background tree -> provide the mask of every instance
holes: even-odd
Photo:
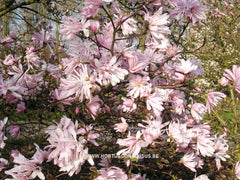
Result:
[[[221,72],[225,69],[231,69],[233,64],[240,64],[240,11],[239,0],[232,0],[220,1],[208,0],[204,2],[208,8],[207,19],[198,25],[194,25],[188,29],[186,36],[186,42],[184,42],[184,47],[186,54],[192,53],[196,56],[202,61],[204,68],[205,72],[202,77],[198,80],[198,84],[203,88],[216,88],[218,85],[218,80],[222,76]],[[192,52],[191,48],[192,49],[197,49],[196,51]],[[210,84],[205,82],[211,82]]]

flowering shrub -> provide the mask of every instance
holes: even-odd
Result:
[[[207,171],[206,167],[211,160],[215,160],[216,169],[220,170],[222,166],[222,161],[226,161],[230,157],[227,152],[229,148],[226,138],[227,133],[221,134],[211,132],[211,127],[207,122],[203,122],[203,117],[208,113],[215,112],[215,108],[226,95],[221,92],[206,92],[193,86],[194,79],[203,73],[201,62],[194,56],[184,57],[184,48],[180,41],[185,37],[184,33],[189,23],[197,24],[206,18],[205,12],[207,8],[200,2],[196,0],[171,0],[167,2],[157,1],[131,1],[127,2],[106,0],[85,0],[82,9],[81,14],[65,18],[62,22],[61,33],[66,40],[63,57],[53,58],[54,54],[42,53],[47,50],[53,52],[57,49],[54,45],[55,41],[50,32],[45,30],[34,34],[31,45],[27,47],[23,55],[19,56],[9,55],[1,62],[0,87],[1,105],[4,105],[4,115],[9,113],[7,107],[14,107],[18,117],[28,111],[36,112],[40,117],[29,122],[29,126],[34,123],[45,126],[44,132],[40,132],[41,137],[45,136],[42,150],[36,145],[37,151],[30,160],[17,151],[12,152],[14,167],[6,166],[6,160],[1,160],[1,169],[8,168],[4,173],[16,179],[33,179],[37,177],[44,180],[44,167],[53,160],[53,164],[70,176],[87,172],[82,178],[91,179],[132,179],[165,178],[206,179],[215,175]],[[239,66],[233,66],[233,72],[226,70],[222,81],[225,86],[230,82],[239,94]],[[19,128],[13,123],[15,119],[9,119],[8,123],[11,136],[19,138]],[[5,119],[1,126],[1,148],[4,148],[6,138],[3,131],[3,126],[7,123]],[[175,26],[179,26],[180,32],[175,34],[174,30]],[[239,171],[238,163],[236,167],[238,177]]]

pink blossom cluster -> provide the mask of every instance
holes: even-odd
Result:
[[[47,74],[58,80],[60,76],[60,70],[59,66],[51,63],[48,63],[44,60],[40,58],[39,54],[37,49],[32,46],[26,48],[25,54],[22,56],[14,56],[10,53],[3,61],[3,65],[0,67],[2,70],[0,74],[0,97],[4,99],[7,104],[19,103],[16,108],[17,113],[25,112],[24,111],[26,107],[25,101],[34,97],[42,91],[42,87],[46,86],[48,83],[44,77]],[[35,34],[34,43],[38,42],[39,43],[43,42],[48,43],[42,39]]]
[[[10,49],[12,41],[13,43],[16,38],[17,38],[15,33],[10,33],[9,36],[3,37],[5,38],[0,39],[0,44],[2,44],[5,48]]]
[[[229,82],[232,82],[233,84],[234,89],[239,93],[240,93],[240,67],[236,65],[233,65],[232,70],[232,71],[228,69],[225,69],[225,73],[224,73],[222,78],[219,81],[219,83],[223,86],[227,86]]]
[[[94,133],[91,131],[92,127],[91,125],[84,128],[78,128],[78,122],[73,123],[70,119],[65,116],[63,116],[60,123],[56,123],[56,125],[49,126],[46,132],[49,136],[47,140],[51,144],[45,147],[51,149],[51,151],[48,157],[48,161],[54,160],[54,164],[58,165],[60,167],[60,171],[67,171],[71,177],[74,173],[77,174],[81,171],[81,166],[85,163],[86,159],[92,166],[94,164],[93,159],[88,154],[88,149],[85,145],[88,141],[92,143],[96,146],[98,146],[95,140],[99,135]],[[85,139],[84,134],[86,137]]]
[[[10,54],[6,56],[2,63],[0,67],[1,70],[0,75],[0,97],[5,100],[6,104],[13,104],[17,103],[16,109],[16,113],[21,113],[25,111],[26,107],[26,102],[30,99],[34,99],[39,93],[43,91],[43,87],[47,86],[49,82],[48,83],[46,79],[46,75],[53,77],[57,81],[59,80],[61,71],[60,70],[60,66],[49,62],[41,58],[42,55],[40,51],[43,46],[47,46],[51,49],[53,44],[52,43],[56,41],[51,37],[51,35],[49,31],[42,30],[40,33],[35,33],[32,39],[32,46],[26,48],[24,55],[20,56]]]
[[[183,18],[186,18],[188,21],[193,23],[194,24],[199,21],[207,18],[204,12],[207,10],[205,6],[200,2],[197,0],[168,0],[170,4],[174,9],[171,11],[170,12],[171,16],[172,16],[179,20]]]
[[[15,165],[14,166],[12,169],[5,171],[6,174],[12,176],[14,180],[15,179],[24,180],[30,179],[34,179],[37,177],[42,180],[46,178],[45,177],[43,173],[41,172],[42,170],[40,164],[46,159],[47,159],[49,152],[41,150],[38,145],[35,144],[37,150],[30,160],[24,157],[20,152],[16,150],[11,152],[11,156],[15,159],[13,161]]]

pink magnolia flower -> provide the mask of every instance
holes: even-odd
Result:
[[[186,152],[182,158],[182,162],[185,166],[191,170],[191,171],[196,172],[196,169],[195,168],[197,167],[199,159],[197,155],[195,154],[194,153],[194,152],[190,150],[189,152],[188,150],[187,154]]]
[[[141,77],[143,76],[137,75],[134,75],[130,76],[130,79],[128,85],[127,90],[129,90],[128,94],[126,95],[136,98],[140,96],[141,97],[147,96],[151,91],[152,90],[151,86],[152,85],[148,82],[150,78],[147,76]]]
[[[102,45],[110,49],[111,48],[112,40],[112,34],[109,33],[112,31],[112,26],[109,30],[110,31],[106,31],[109,29],[105,29],[108,28],[104,26],[104,30],[103,30],[102,34],[97,34],[97,41]]]
[[[52,99],[57,100],[64,104],[68,105],[72,105],[71,104],[74,100],[74,98],[73,97],[69,97],[71,96],[67,93],[69,92],[64,90],[59,89],[55,89],[52,94]]]
[[[216,134],[215,136],[215,140],[214,138],[215,144],[215,151],[214,156],[215,154],[215,159],[218,170],[221,168],[221,160],[224,161],[226,161],[226,158],[230,158],[230,157],[227,153],[227,152],[229,148],[228,143],[227,145],[227,140],[223,139],[226,137],[226,133],[224,133],[224,134],[218,137],[217,136]]]
[[[224,87],[228,85],[229,81],[226,77],[223,77],[218,81],[220,85]]]
[[[81,15],[86,18],[95,17],[98,13],[100,9],[100,6],[104,3],[100,0],[85,0],[84,3],[86,5],[88,5],[82,9],[82,11]]]
[[[165,39],[165,35],[169,34],[170,32],[169,27],[167,26],[169,15],[165,13],[166,14],[162,14],[163,11],[162,8],[158,8],[160,9],[156,12],[155,12],[153,16],[150,16],[150,15],[147,9],[145,10],[147,11],[144,18],[145,18],[146,21],[148,21],[148,29],[153,38],[157,41],[162,41],[160,40]]]
[[[138,51],[132,51],[126,50],[128,51],[124,51],[124,56],[127,60],[129,65],[129,71],[132,73],[140,73],[145,74],[141,71],[145,68],[146,68],[151,61],[148,56],[147,58],[145,55]]]
[[[9,36],[6,37],[2,39],[0,39],[0,43],[3,44],[4,47],[10,49],[11,45],[12,41],[13,42],[11,37]]]
[[[111,83],[113,87],[114,86],[122,80],[124,79],[124,78],[128,73],[128,71],[119,67],[121,62],[119,60],[117,63],[117,58],[115,55],[110,61],[102,62],[101,62],[96,59],[95,58],[95,62],[96,70],[97,70],[100,82],[102,84],[105,86]]]
[[[43,29],[39,32],[41,33],[34,33],[34,36],[32,38],[33,44],[38,45],[36,46],[42,48],[45,42],[46,44],[49,43],[56,41],[52,38],[51,39],[51,35],[50,31],[47,31]]]
[[[196,0],[168,0],[171,5],[172,5],[174,9],[171,12],[170,10],[170,15],[178,20],[185,18],[190,22],[191,22],[194,24],[197,22],[206,18],[205,12],[207,9],[203,4]]]
[[[28,65],[28,69],[27,72],[30,68],[31,69],[39,68],[42,63],[45,63],[45,61],[41,60],[40,59],[38,55],[36,54],[35,49],[34,47],[27,47],[26,50],[26,61]]]
[[[240,75],[240,67],[236,66],[238,65],[233,65],[232,70],[231,72],[229,69],[225,69],[225,73],[223,75],[228,79],[232,81],[235,81]]]
[[[48,62],[46,70],[49,74],[49,75],[53,77],[58,81],[60,79],[61,75],[60,66],[58,65],[56,65],[49,63]]]
[[[187,74],[192,72],[196,70],[197,70],[198,66],[192,63],[190,59],[189,59],[185,61],[184,59],[180,59],[179,61],[181,62],[178,64],[177,63],[176,70],[176,71],[180,72],[184,74]]]
[[[176,90],[174,92],[173,90],[171,94],[170,94],[173,110],[174,108],[174,112],[180,115],[184,113],[185,111],[186,100],[185,99],[185,94],[183,92]]]
[[[95,145],[95,146],[99,146],[99,145],[96,141],[95,139],[99,137],[100,135],[97,133],[93,133],[92,129],[93,127],[91,123],[90,125],[89,125],[84,128],[79,129],[77,132],[78,136],[79,135],[87,134],[87,141],[88,141]]]
[[[95,82],[95,80],[94,76],[88,73],[89,69],[86,64],[83,65],[82,65],[77,69],[76,67],[73,71],[73,73],[68,75],[66,79],[61,79],[61,83],[60,88],[61,90],[65,91],[64,96],[69,97],[75,94],[75,98],[78,98],[81,103],[83,100],[84,99],[91,99],[92,97],[92,92],[96,91],[99,88]]]
[[[46,178],[45,177],[43,173],[41,171],[41,167],[38,165],[42,163],[45,158],[45,157],[38,159],[41,156],[35,155],[38,154],[45,152],[43,151],[36,145],[37,150],[35,154],[33,156],[31,160],[30,160],[26,158],[20,153],[18,152],[13,154],[14,161],[13,162],[18,165],[15,165],[12,169],[5,171],[5,174],[10,175],[15,179],[34,179],[38,177],[38,178],[42,180]]]
[[[137,108],[137,106],[134,102],[134,98],[133,97],[130,99],[124,97],[120,98],[124,101],[123,102],[122,108],[123,112],[131,112]]]
[[[196,137],[200,134],[205,135],[210,137],[211,134],[210,129],[211,131],[211,126],[206,123],[198,123],[200,124],[196,124],[193,126],[192,127],[190,130],[192,135],[190,136]]]
[[[14,97],[18,99],[22,99],[22,95],[24,94],[25,88],[21,86],[16,84],[14,78],[4,80],[2,74],[0,74],[0,96],[4,95],[5,96],[9,93],[7,92],[11,92],[11,93]]]
[[[48,161],[54,160],[54,164],[58,165],[60,167],[60,171],[65,171],[69,173],[69,176],[72,176],[74,173],[77,174],[81,171],[81,166],[85,163],[86,159],[92,166],[94,163],[92,157],[88,155],[88,148],[84,145],[88,142],[87,141],[83,136],[78,137],[78,135],[85,134],[86,132],[91,130],[91,127],[86,127],[87,129],[86,130],[82,128],[78,130],[78,124],[76,120],[75,125],[70,119],[65,116],[63,116],[60,123],[56,123],[56,125],[49,126],[47,130],[45,131],[49,136],[47,140],[48,140],[50,144],[45,148],[49,148],[52,150],[48,157]],[[90,134],[88,140],[94,142],[94,139],[98,136],[94,134]]]
[[[94,20],[90,20],[90,29],[95,33],[100,29],[100,25],[99,21]]]
[[[235,166],[235,174],[238,179],[240,179],[240,165],[239,161],[238,161]]]
[[[132,34],[137,31],[137,21],[132,18],[128,18],[127,20],[124,19],[128,17],[124,17],[122,18],[124,22],[123,22],[121,26],[123,35],[128,35]]]
[[[150,40],[146,42],[145,43],[146,46],[152,49],[157,49],[159,51],[165,51],[170,44],[170,42],[168,38],[164,38],[160,40],[157,39],[153,37],[151,38],[150,39]]]
[[[213,139],[210,135],[206,134],[198,133],[200,134],[196,133],[199,135],[196,136],[197,140],[197,145],[196,145],[198,153],[199,151],[203,157],[207,156],[211,157],[214,153],[215,151]]]
[[[11,125],[10,127],[9,125],[9,132],[12,137],[16,137],[19,133],[20,131],[20,127],[15,125]]]
[[[121,169],[117,167],[113,166],[112,166],[108,168],[102,168],[100,171],[101,175],[96,178],[95,180],[111,180],[109,179],[116,180],[128,180],[128,178],[124,171]]]
[[[129,133],[127,138],[125,139],[119,139],[117,140],[117,144],[119,144],[121,146],[126,146],[128,147],[117,152],[117,155],[123,154],[124,155],[131,155],[136,158],[139,153],[142,147],[147,147],[149,143],[146,142],[142,140],[140,140],[140,138],[142,134],[139,130],[136,135],[137,136],[130,136],[130,133]]]
[[[166,52],[167,56],[172,57],[174,57],[179,51],[180,50],[179,47],[178,47],[175,45],[172,46],[171,44],[169,47],[168,45],[168,49],[167,47]]]
[[[44,160],[48,159],[49,153],[50,155],[51,150],[47,151],[42,150],[38,145],[34,143],[35,147],[36,147],[36,151],[32,157],[31,159],[33,159],[30,161],[35,162],[41,164]],[[14,155],[15,153],[15,155],[19,153],[15,152]]]
[[[17,60],[10,54],[4,59],[3,64],[8,65],[13,65]]]
[[[191,105],[191,114],[194,119],[198,122],[200,122],[202,119],[204,115],[207,111],[206,107],[204,107],[206,106],[200,103],[193,103],[195,104]]]
[[[144,141],[148,142],[150,144],[155,140],[159,138],[163,133],[163,128],[169,124],[169,122],[167,122],[163,124],[162,123],[160,120],[146,120],[148,121],[143,121],[145,122],[149,125],[145,126],[141,124],[138,124],[139,127],[143,127],[144,129],[142,131]]]
[[[90,25],[89,21],[86,21],[86,19],[82,19],[81,22],[74,16],[70,16],[72,17],[65,18],[62,22],[60,33],[64,35],[66,35],[66,39],[73,39],[78,32],[83,31],[86,37],[90,36],[89,35],[89,30],[87,29]]]
[[[240,92],[240,67],[236,66],[238,65],[233,65],[232,72],[230,70],[226,69],[224,75],[225,77],[231,81],[235,82],[234,83],[234,85],[233,83],[234,87],[239,94]]]
[[[174,75],[175,71],[176,73],[175,68],[175,63],[174,65],[172,61],[167,61],[169,62],[164,63],[162,70],[164,73],[169,75],[169,77],[175,76]]]
[[[100,111],[101,104],[103,104],[103,101],[99,98],[98,94],[97,96],[93,97],[86,105],[90,112],[94,120],[95,118],[96,114],[97,116],[98,111]]]
[[[92,43],[87,40],[81,41],[71,41],[70,45],[69,43],[69,49],[67,50],[67,54],[71,57],[69,58],[62,58],[61,65],[64,67],[62,67],[64,70],[64,74],[68,74],[73,73],[73,70],[78,67],[83,63],[87,63],[92,62],[94,58],[93,55],[96,56],[97,56],[97,52],[98,52],[96,48]]]
[[[17,112],[16,113],[18,114],[24,112],[26,108],[25,103],[21,101],[22,102],[18,103],[16,110]]]
[[[214,106],[217,106],[219,102],[221,99],[226,97],[226,95],[220,92],[210,92],[212,93],[208,93],[206,107],[209,113],[210,113]]]
[[[37,92],[40,92],[42,88],[41,89],[41,85],[43,85],[44,81],[43,82],[43,77],[45,73],[42,71],[36,74],[26,74],[26,80],[25,78],[26,86],[27,88],[28,86],[28,92],[27,92],[29,95]]]
[[[200,153],[203,157],[208,156],[210,157],[214,155],[215,150],[214,145],[215,147],[214,139],[215,138],[211,137],[210,128],[210,126],[206,124],[196,124],[192,126],[193,127],[189,129],[189,133],[193,141],[191,145],[194,150],[196,150],[197,155],[200,155]]]
[[[174,78],[173,76],[174,80],[182,82],[184,82],[185,76],[184,74],[177,72],[174,73]]]
[[[190,132],[187,128],[187,125],[185,123],[183,124],[179,122],[172,122],[169,124],[168,131],[169,136],[171,136],[177,143],[179,147],[180,145],[181,149],[183,149],[187,148],[191,140],[191,136]]]
[[[18,66],[13,66],[15,65],[10,66],[10,68],[8,68],[8,74],[12,76],[12,77],[18,84],[22,84],[24,85],[25,83],[26,73],[25,73],[23,68],[22,63],[18,63]]]
[[[115,132],[121,132],[121,133],[126,131],[128,127],[128,123],[127,123],[125,118],[121,117],[121,119],[122,123],[118,123],[114,125],[117,127],[113,128],[117,131]]]
[[[148,95],[146,101],[147,109],[150,110],[152,109],[154,114],[156,117],[160,117],[161,115],[161,113],[164,109],[163,105],[162,107],[163,103],[163,98],[159,93],[155,92],[156,93],[150,94]]]

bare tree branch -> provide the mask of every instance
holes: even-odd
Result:
[[[25,2],[17,3],[19,4],[14,4],[15,0],[14,1],[12,0],[11,2],[4,5],[3,8],[0,9],[0,17],[1,17],[10,12],[21,7],[26,6],[32,4],[42,2],[39,0],[30,0]]]

